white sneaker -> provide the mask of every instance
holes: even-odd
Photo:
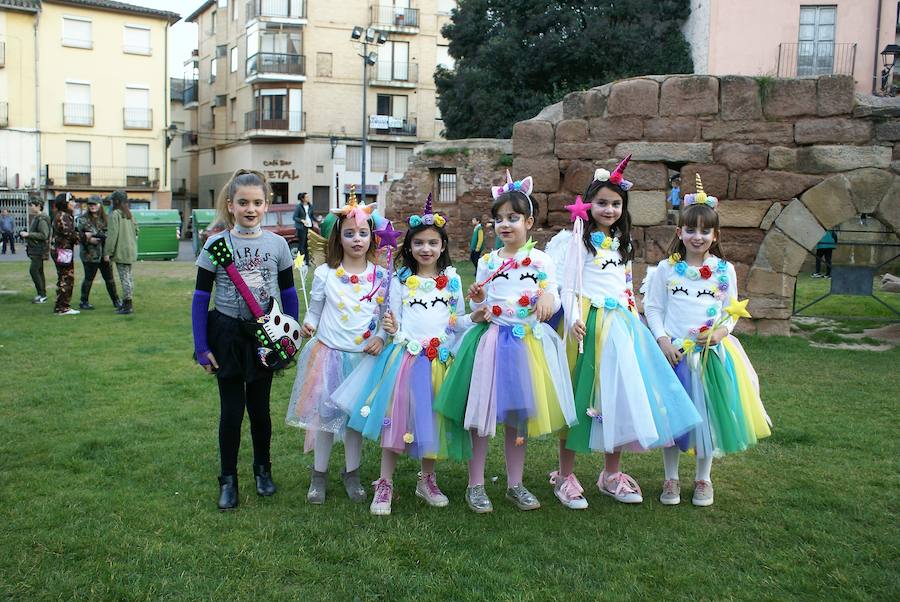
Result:
[[[370,513],[374,515],[391,515],[391,505],[393,492],[392,483],[381,477],[378,481],[373,482],[374,490],[374,495],[373,500],[370,506]]]
[[[47,299],[47,297],[38,295],[33,298],[31,302],[34,304],[41,304],[46,303]]]
[[[73,308],[68,308],[67,310],[59,312],[54,312],[56,316],[57,315],[77,315],[81,313],[79,310],[71,309]]]
[[[664,481],[663,490],[659,498],[660,502],[664,505],[678,505],[680,502],[680,482],[676,479],[668,479]]]
[[[711,506],[714,501],[714,492],[711,482],[703,480],[695,481],[695,487],[692,500],[693,505],[701,507]]]
[[[436,482],[436,478],[434,473],[425,473],[419,472],[417,476],[417,483],[415,493],[416,496],[424,500],[429,506],[436,507],[445,507],[449,505],[449,500],[445,494],[440,490]]]
[[[588,508],[588,503],[583,494],[583,488],[577,478],[573,473],[564,478],[559,475],[558,470],[550,473],[550,482],[554,487],[554,493],[565,508],[576,510],[581,510]]]
[[[609,474],[605,471],[602,471],[598,480],[597,485],[601,493],[612,497],[617,501],[628,504],[642,503],[643,499],[641,489],[635,480],[627,474],[620,472]]]

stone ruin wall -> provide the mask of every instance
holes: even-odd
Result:
[[[623,80],[566,96],[563,102],[550,106],[532,119],[517,123],[513,129],[511,171],[515,178],[533,175],[539,210],[534,236],[541,244],[570,222],[564,205],[583,192],[597,167],[611,168],[629,152],[634,156],[626,174],[634,183],[629,202],[636,251],[635,282],[640,283],[647,265],[661,261],[675,228],[667,223],[666,195],[669,173],[681,172],[683,194],[694,192],[694,173],[700,173],[707,192],[719,197],[724,255],[736,265],[741,297],[749,297],[753,321],[743,321],[742,330],[768,334],[788,334],[795,277],[824,230],[866,212],[892,230],[900,229],[900,100],[854,96],[852,77],[827,76],[816,79],[779,79],[732,76],[650,76]],[[457,257],[466,257],[471,216],[489,212],[491,187],[504,181],[507,141],[454,141],[415,156],[404,178],[392,187],[388,217],[421,211],[423,191],[433,190],[435,169],[455,168],[458,175],[458,203],[439,206],[452,222],[451,234]]]

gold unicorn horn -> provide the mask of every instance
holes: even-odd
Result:
[[[699,172],[695,174],[696,193],[703,193],[704,191],[702,181]]]

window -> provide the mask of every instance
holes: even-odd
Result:
[[[408,167],[409,160],[412,156],[413,152],[412,148],[399,147],[395,149],[395,161],[394,172],[405,172]]]
[[[213,57],[210,61],[210,74],[209,83],[211,84],[215,82],[217,77],[217,59]]]
[[[238,69],[238,50],[236,46],[231,48],[230,53],[231,53],[230,60],[230,72],[235,73]]]
[[[217,11],[212,11],[211,16],[211,21],[210,28],[209,32],[211,36],[216,34],[216,29]]]
[[[408,100],[407,96],[378,94],[376,100],[377,120],[370,120],[370,127],[383,132],[387,130],[404,128],[407,124],[407,110]]]
[[[801,6],[797,62],[797,76],[808,76],[832,74],[834,66],[836,6]]]
[[[90,49],[93,47],[92,40],[92,24],[91,20],[77,17],[63,17],[63,38],[62,42],[64,46]]]
[[[357,172],[361,170],[361,146],[346,146],[346,167],[347,171],[353,171]]]
[[[216,49],[215,58],[226,58],[228,51],[227,45],[223,44],[224,45],[217,45]]]
[[[232,3],[231,7],[232,7],[231,13],[232,11],[232,20],[237,22],[238,18],[238,1],[236,0]]]
[[[66,141],[66,180],[65,185],[69,186],[76,185],[90,185],[91,181],[91,161],[90,142],[74,141]]]
[[[438,172],[435,183],[437,188],[435,196],[439,203],[456,203],[456,185],[457,175],[455,170],[451,171]]]
[[[67,81],[65,84],[64,121],[64,125],[73,125],[92,126],[94,118],[93,113],[93,106],[91,103],[91,87],[89,82],[79,82]]]
[[[211,130],[215,130],[216,125],[215,110],[215,104],[211,104],[210,107],[210,128]]]
[[[143,186],[145,187],[150,185],[149,160],[149,145],[139,144],[126,144],[126,186]]]
[[[456,0],[437,0],[437,12],[440,14],[450,14],[454,8],[456,8]]]
[[[235,123],[236,121],[236,97],[230,98],[229,109],[230,122]]]
[[[151,30],[147,27],[127,25],[124,27],[123,40],[123,52],[131,54],[137,54],[148,55],[152,54],[151,43]]]
[[[455,62],[449,53],[449,46],[445,46],[437,45],[437,55],[436,60],[437,66],[439,66],[449,70],[454,70]]]
[[[213,147],[211,150],[211,162],[214,166],[216,163],[217,156],[216,152],[216,148]]]
[[[218,0],[217,4],[218,8],[227,8],[228,4],[228,1],[226,0]]]
[[[394,80],[401,81],[407,81],[410,79],[409,68],[409,42],[390,42],[389,40],[379,52],[379,59],[377,65],[377,74],[376,79],[384,81]]]
[[[316,73],[317,77],[329,78],[332,77],[333,69],[333,57],[332,53],[320,53],[322,52],[316,54]]]
[[[136,85],[126,86],[125,95],[124,122],[124,127],[128,128],[147,129],[152,129],[152,113],[150,107],[150,92],[148,87]]]
[[[372,146],[371,149],[371,164],[370,171],[375,172],[387,172],[389,163],[388,157],[389,155],[389,147]]]

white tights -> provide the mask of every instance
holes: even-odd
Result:
[[[678,469],[681,450],[676,446],[663,449],[664,458],[665,480],[676,480],[680,477]],[[711,477],[712,455],[705,457],[697,457],[696,466],[695,480],[711,482]]]
[[[314,469],[318,472],[326,472],[328,468],[331,453],[334,440],[334,434],[328,432],[320,431],[316,433],[314,448]],[[345,468],[347,472],[351,472],[355,470],[359,467],[361,459],[362,441],[362,434],[347,428],[344,437],[345,459]]]

